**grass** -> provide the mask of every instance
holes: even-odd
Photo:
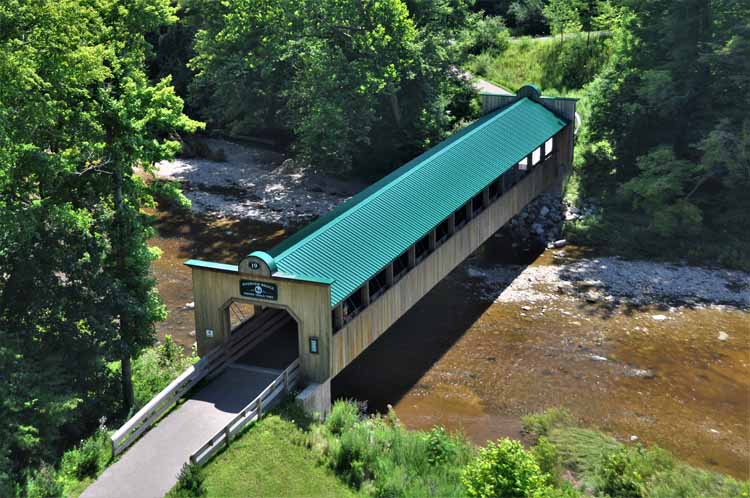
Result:
[[[507,49],[500,54],[482,53],[472,58],[466,68],[474,74],[510,90],[514,91],[526,84],[531,83],[537,85],[545,93],[559,95],[580,90],[586,83],[590,82],[606,61],[610,53],[607,37],[597,37],[587,44],[585,38],[577,37],[566,41],[561,45],[559,40],[543,40],[524,37],[509,45]]]
[[[227,449],[218,455],[205,468],[205,496],[210,498],[279,497],[319,498],[360,496],[358,492],[350,488],[325,467],[318,465],[313,453],[304,444],[304,415],[298,413],[296,422],[277,411],[253,425]]]
[[[645,448],[639,445],[624,444],[601,432],[577,426],[571,416],[558,408],[523,418],[524,431],[534,439],[547,438],[555,448],[560,460],[559,467],[572,473],[579,484],[594,496],[620,496],[638,498],[746,498],[750,496],[750,484],[722,474],[692,467],[677,460],[668,451],[655,447]]]
[[[331,414],[325,424],[314,426],[307,437],[308,445],[317,456],[321,463],[331,469],[353,488],[379,498],[393,497],[462,496],[464,492],[460,477],[464,468],[474,457],[475,448],[460,435],[453,435],[436,426],[431,432],[410,431],[402,426],[392,410],[386,416],[365,417],[358,413],[353,403],[339,401],[334,404]]]

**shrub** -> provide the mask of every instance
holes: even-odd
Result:
[[[178,474],[178,479],[177,483],[171,492],[167,496],[171,498],[200,498],[206,494],[205,483],[205,477],[200,466],[193,464],[185,463]]]
[[[487,53],[482,53],[472,58],[471,65],[472,69],[476,76],[488,77],[491,69],[494,63],[494,58],[491,54]]]
[[[551,429],[573,424],[573,418],[569,412],[563,408],[549,408],[543,412],[529,415],[522,417],[522,431],[531,437],[534,442],[543,436],[548,437]]]
[[[83,440],[78,447],[69,450],[64,453],[61,462],[61,474],[66,477],[80,481],[89,477],[96,477],[100,471],[106,466],[111,457],[111,447],[109,439],[109,434],[102,425],[92,436]]]
[[[189,212],[192,205],[191,201],[183,194],[180,182],[164,180],[154,180],[150,186],[154,198],[159,202],[178,211]]]
[[[61,498],[63,495],[63,485],[57,479],[56,473],[53,467],[43,464],[35,474],[35,475],[28,480],[26,486],[26,498]]]
[[[340,435],[354,426],[359,419],[359,410],[357,406],[354,402],[345,400],[337,400],[334,404],[328,417],[325,423],[328,430],[335,435]]]
[[[374,451],[374,445],[367,427],[363,424],[355,424],[357,425],[347,427],[340,437],[340,445],[337,452],[332,455],[334,468],[353,488],[359,488],[365,480],[370,477],[370,464],[374,459],[370,457]]]
[[[523,498],[535,496],[542,496],[546,489],[541,471],[533,456],[527,452],[519,442],[504,438],[497,443],[489,443],[487,447],[480,450],[479,456],[466,467],[462,476],[461,480],[469,497],[484,498]]]
[[[166,336],[163,342],[155,347],[145,350],[133,363],[133,384],[135,396],[135,409],[142,407],[155,395],[163,389],[189,366],[197,360],[196,355],[186,355],[182,347],[174,342],[170,336]]]
[[[556,447],[543,435],[531,450],[534,457],[541,470],[545,475],[547,484],[555,486],[559,485],[561,480],[560,476],[562,467],[562,463],[560,455]]]
[[[598,481],[597,487],[601,492],[613,497],[622,498],[646,498],[649,480],[658,473],[669,470],[673,467],[673,462],[669,453],[656,447],[647,450],[639,445],[635,447],[622,447],[618,450],[605,454],[597,468],[596,474]]]
[[[510,36],[504,22],[503,18],[498,16],[487,16],[478,20],[474,29],[471,33],[471,38],[466,49],[468,53],[475,55],[486,53],[497,55],[503,52],[508,48],[510,41]]]
[[[453,440],[443,427],[436,425],[427,435],[427,458],[429,463],[433,465],[441,464],[451,459],[455,451],[455,444]]]

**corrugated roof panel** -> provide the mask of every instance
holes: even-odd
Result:
[[[488,184],[563,128],[567,123],[541,105],[525,97],[512,105],[488,115],[403,166],[270,251],[281,273],[325,277],[335,280],[331,289],[331,306],[336,305],[453,212],[479,192]]]

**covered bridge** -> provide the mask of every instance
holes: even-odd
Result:
[[[231,328],[230,306],[239,302],[253,304],[255,311],[278,308],[296,321],[297,351],[303,383],[309,387],[303,394],[314,409],[325,410],[330,400],[330,379],[335,376],[459,264],[538,194],[561,187],[572,163],[575,99],[543,98],[535,87],[525,86],[515,95],[482,95],[485,116],[398,169],[267,252],[254,251],[236,265],[191,260],[185,263],[193,269],[196,333],[200,355],[234,342],[233,333],[247,333],[248,326]]]

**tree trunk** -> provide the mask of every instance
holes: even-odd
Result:
[[[395,93],[390,96],[390,102],[392,111],[397,127],[400,128],[402,127],[402,117],[398,97]]]
[[[130,350],[123,339],[121,347],[121,381],[124,409],[123,411],[129,416],[134,404],[134,392],[132,380],[132,366]]]
[[[124,412],[129,415],[134,403],[134,394],[132,380],[131,353],[127,338],[127,332],[128,322],[127,317],[121,313],[119,317],[120,321],[119,325],[120,337],[121,378]],[[115,237],[113,248],[114,255],[118,269],[119,277],[122,278],[124,274],[124,260],[125,256],[123,248],[123,243],[125,236],[122,232],[124,228],[122,220],[123,216],[123,179],[121,171],[114,171],[114,178],[115,183],[114,193],[115,215],[114,219],[115,223],[114,231]]]

